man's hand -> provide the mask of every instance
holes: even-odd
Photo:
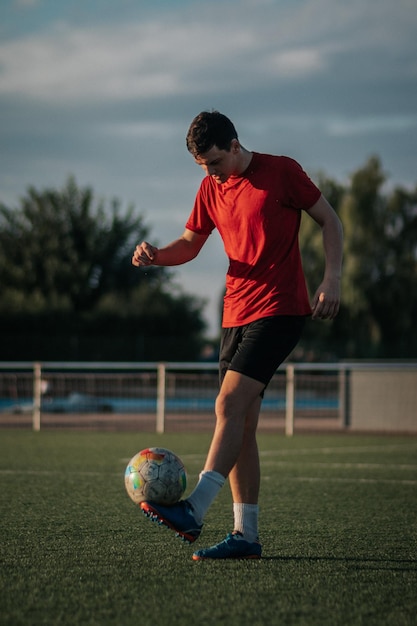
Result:
[[[340,301],[340,279],[333,279],[331,280],[324,280],[315,293],[312,303],[312,319],[334,319],[339,311]]]
[[[147,266],[151,265],[155,262],[156,256],[158,249],[145,241],[140,244],[136,246],[132,259],[132,264],[137,267],[143,266]]]

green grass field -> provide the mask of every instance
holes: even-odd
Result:
[[[123,475],[128,459],[145,446],[160,445],[175,450],[186,463],[191,491],[202,465],[210,438],[205,435],[161,435],[134,433],[29,432],[4,430],[0,432],[0,532],[1,541],[0,626],[62,625],[132,626],[144,623],[189,626],[209,624],[241,625],[400,626],[417,625],[417,437],[333,435],[260,436],[262,475],[260,532],[265,554],[261,561],[192,562],[192,547],[182,544],[173,534],[146,519],[125,493]],[[232,527],[230,492],[226,485],[209,512],[201,539],[194,546],[207,546],[221,539]]]

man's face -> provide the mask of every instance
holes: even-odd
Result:
[[[230,176],[239,174],[238,156],[240,151],[240,147],[237,140],[233,140],[232,142],[230,151],[221,150],[215,145],[206,152],[195,159],[195,162],[200,165],[207,175],[213,177],[215,181],[219,184],[226,182]]]

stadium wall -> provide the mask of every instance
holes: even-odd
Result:
[[[385,370],[377,369],[354,369],[350,371],[349,391],[350,401],[350,430],[355,431],[404,432],[417,433],[417,370],[411,370],[398,368]]]

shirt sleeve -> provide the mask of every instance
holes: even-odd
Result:
[[[210,216],[209,209],[209,204],[205,187],[205,178],[201,184],[196,196],[193,209],[186,223],[186,228],[198,234],[205,235],[210,235],[216,226]]]
[[[287,200],[288,204],[291,208],[308,210],[317,202],[321,195],[321,191],[313,182],[302,168],[298,162],[290,158],[286,158],[285,170],[287,186]]]

